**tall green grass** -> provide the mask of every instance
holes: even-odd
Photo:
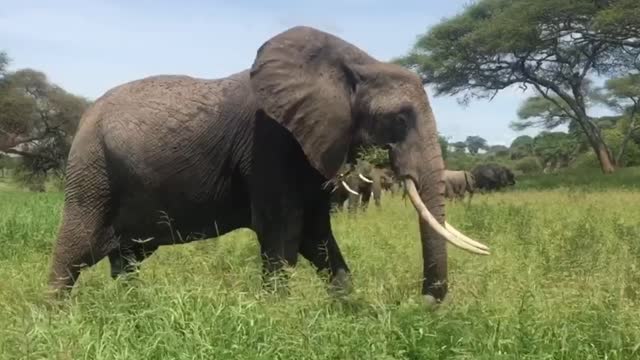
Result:
[[[84,273],[67,305],[52,309],[44,305],[44,296],[50,248],[57,230],[62,200],[61,194],[0,193],[0,354],[2,359],[566,359],[632,359],[640,356],[640,195],[630,191],[570,192],[558,190],[515,192],[474,197],[470,207],[458,202],[447,207],[449,221],[460,229],[491,246],[492,256],[480,258],[450,247],[450,296],[447,304],[436,311],[426,311],[420,297],[421,254],[414,210],[400,198],[383,197],[383,207],[357,216],[337,214],[333,220],[336,236],[353,272],[355,291],[346,301],[331,299],[313,270],[303,259],[292,273],[290,296],[267,295],[261,292],[258,248],[252,231],[242,229],[215,240],[163,248],[144,263],[137,282],[111,281],[105,261]]]
[[[614,174],[603,174],[601,170],[596,168],[578,169],[568,169],[557,173],[524,175],[517,178],[517,182],[516,189],[527,190],[543,190],[565,188],[563,189],[574,190],[578,189],[591,191],[595,190],[612,189],[623,189],[636,190],[640,189],[640,167],[619,168]]]

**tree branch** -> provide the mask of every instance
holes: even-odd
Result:
[[[47,137],[48,133],[44,133],[37,136],[25,137],[21,137],[17,135],[2,131],[10,138],[4,141],[0,140],[0,151],[5,152],[13,148],[22,144],[29,143],[35,141],[42,140]]]

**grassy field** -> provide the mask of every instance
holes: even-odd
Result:
[[[604,175],[600,169],[571,169],[556,173],[548,174],[541,174],[522,176],[518,178],[517,190],[539,190],[562,189],[570,191],[582,191],[584,190],[591,191],[611,189],[624,190],[640,190],[640,167],[619,168],[613,175]]]
[[[421,257],[414,212],[409,203],[387,197],[383,199],[384,211],[373,209],[361,216],[336,215],[333,226],[354,275],[355,292],[345,301],[331,299],[309,265],[303,260],[292,274],[291,294],[285,298],[260,292],[260,269],[255,238],[251,231],[236,231],[220,239],[161,249],[144,263],[137,282],[131,285],[110,279],[105,261],[85,272],[69,304],[53,311],[44,306],[44,293],[51,243],[55,239],[62,201],[60,193],[0,192],[0,358],[6,359],[494,359],[640,359],[640,194],[629,190],[597,187],[598,191],[578,190],[523,190],[475,197],[472,205],[455,204],[448,207],[449,222],[492,247],[491,257],[479,257],[449,248],[451,290],[448,305],[427,312],[419,299]]]

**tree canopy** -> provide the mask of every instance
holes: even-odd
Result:
[[[88,100],[71,94],[49,81],[44,73],[31,69],[24,69],[13,72],[5,72],[0,80],[0,152],[22,156],[24,166],[32,173],[54,170],[61,170],[64,166],[71,142],[81,116],[89,104]]]
[[[637,64],[637,55],[632,46],[637,38],[637,19],[630,19],[629,11],[636,11],[640,2],[624,0],[615,1],[573,0],[481,0],[469,6],[459,15],[441,22],[419,38],[412,51],[396,61],[417,71],[426,83],[434,84],[436,95],[461,95],[463,103],[473,98],[491,98],[499,91],[512,86],[535,89],[538,96],[555,105],[554,109],[538,99],[532,101],[527,107],[547,106],[546,122],[560,121],[559,117],[568,118],[577,123],[600,160],[603,171],[610,172],[614,169],[611,153],[598,127],[588,113],[588,88],[592,77],[630,69],[633,64]],[[611,19],[623,17],[629,24],[623,32],[613,29]]]
[[[482,150],[487,149],[487,141],[483,138],[479,136],[468,136],[465,141],[466,147],[470,153],[475,154],[477,154],[479,150],[484,149]]]

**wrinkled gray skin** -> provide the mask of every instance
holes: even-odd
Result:
[[[52,255],[49,283],[54,294],[66,293],[77,280],[81,270],[108,256],[114,276],[135,270],[137,264],[161,246],[220,236],[238,228],[249,228],[257,233],[266,281],[279,272],[285,262],[295,266],[299,253],[320,271],[329,273],[332,284],[347,288],[349,271],[331,229],[329,206],[330,190],[323,186],[337,172],[356,146],[366,144],[386,146],[397,178],[412,178],[424,203],[441,224],[445,224],[443,164],[433,112],[420,78],[403,67],[378,61],[351,44],[329,34],[307,27],[294,27],[275,36],[259,47],[251,69],[217,80],[168,75],[154,76],[120,85],[101,96],[83,116],[69,153],[63,219]],[[420,234],[424,263],[422,291],[428,301],[442,300],[447,292],[447,247],[444,239],[420,219]]]
[[[445,197],[457,200],[463,200],[467,191],[470,195],[469,200],[472,198],[475,190],[475,180],[473,174],[467,171],[444,170],[445,192]]]

